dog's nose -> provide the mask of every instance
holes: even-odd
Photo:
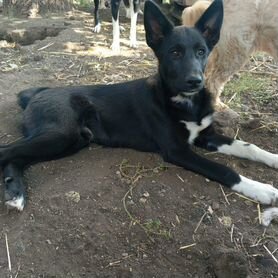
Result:
[[[197,88],[201,85],[203,80],[202,80],[201,76],[191,76],[187,79],[186,80],[187,85],[191,88]]]

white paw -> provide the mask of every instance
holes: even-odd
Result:
[[[266,184],[251,180],[245,177],[241,176],[240,175],[241,180],[240,182],[232,187],[232,189],[244,195],[261,203],[262,204],[266,204],[270,205],[275,203],[278,199],[278,189],[269,184]]]
[[[262,214],[262,225],[265,226],[269,226],[269,225],[274,218],[278,218],[278,208],[269,208],[265,210]]]
[[[120,25],[122,26],[119,26],[120,32],[125,32],[126,28],[125,30],[124,26]]]
[[[5,205],[9,208],[16,209],[20,211],[23,211],[25,204],[25,200],[23,195],[22,195],[18,197],[15,197],[11,200],[5,202]]]
[[[93,28],[93,32],[98,33],[100,32],[101,28],[101,24],[100,23],[98,24]]]
[[[278,154],[273,154],[273,161],[272,161],[270,166],[274,168],[278,169]]]

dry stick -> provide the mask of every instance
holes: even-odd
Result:
[[[261,213],[260,205],[258,202],[257,207],[258,214],[259,224],[262,224],[262,220]]]
[[[207,214],[207,212],[205,212],[202,216],[196,227],[194,231],[194,233],[196,233],[204,218]]]
[[[182,246],[178,249],[181,250],[187,249],[196,245],[196,243],[192,243],[194,244],[190,244],[185,246]]]
[[[185,182],[183,178],[178,174],[176,174],[179,179],[184,183]]]
[[[51,42],[46,45],[36,50],[39,51],[43,50],[53,45],[54,43],[55,42]]]
[[[237,94],[237,93],[238,92],[234,93],[232,97],[227,101],[227,105],[228,104],[234,99]]]
[[[263,246],[265,249],[277,264],[278,264],[278,260],[276,258],[268,248],[264,245]]]
[[[224,191],[222,185],[220,185],[220,188],[224,197],[226,202],[227,202],[228,205],[230,205],[230,204]]]
[[[231,237],[231,242],[233,242],[233,234],[234,228],[234,224],[232,224],[230,236],[231,235],[230,239]]]
[[[5,234],[5,238],[6,246],[6,250],[7,254],[8,262],[9,271],[11,272],[11,263],[9,249],[8,240],[6,232]]]

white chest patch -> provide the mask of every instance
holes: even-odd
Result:
[[[190,134],[188,139],[188,143],[190,144],[194,143],[194,141],[198,136],[200,132],[209,126],[210,126],[213,121],[213,117],[211,114],[203,118],[200,124],[200,125],[195,122],[189,122],[181,120],[181,121],[179,122],[184,123]]]

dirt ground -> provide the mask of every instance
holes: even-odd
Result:
[[[232,277],[278,277],[278,265],[273,256],[278,258],[278,227],[276,221],[266,228],[259,224],[259,211],[265,208],[243,198],[201,176],[166,163],[157,155],[125,149],[111,149],[93,145],[73,156],[32,166],[25,173],[25,179],[28,186],[28,204],[23,212],[8,211],[1,201],[0,214],[0,277],[137,277],[192,277],[196,278],[211,277],[227,278]],[[75,84],[111,83],[148,76],[156,71],[155,57],[145,44],[142,17],[139,18],[138,31],[139,46],[135,50],[128,47],[129,22],[123,17],[121,21],[126,30],[122,34],[122,54],[115,57],[110,49],[112,30],[109,11],[104,10],[103,28],[100,34],[91,33],[93,20],[91,14],[76,12],[69,16],[44,19],[16,20],[0,17],[0,106],[0,143],[12,142],[20,137],[19,128],[21,113],[16,103],[16,94],[22,89],[35,86],[59,86]],[[265,101],[257,102],[252,101],[252,90],[246,93],[243,104],[236,111],[244,115],[237,124],[224,129],[228,133],[255,144],[269,151],[278,153],[278,97],[277,75],[270,78],[269,89],[264,93],[272,96]],[[205,156],[230,166],[245,176],[278,186],[278,171],[257,163],[203,152]],[[20,43],[7,42],[2,39],[15,40]]]

